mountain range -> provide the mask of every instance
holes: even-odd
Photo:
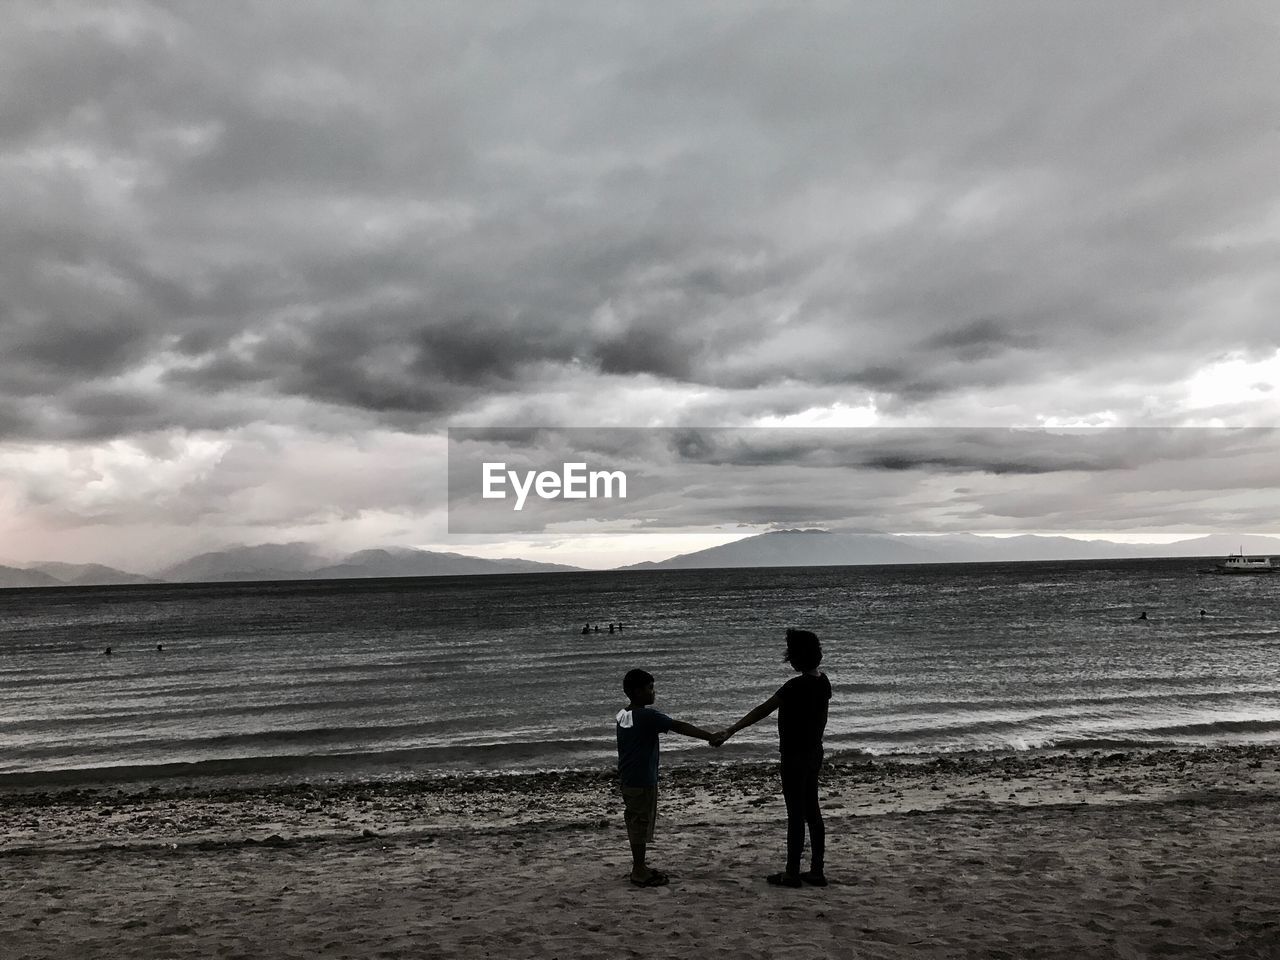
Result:
[[[1005,562],[1051,560],[1091,560],[1162,557],[1219,557],[1238,552],[1280,555],[1280,538],[1261,536],[1211,535],[1165,544],[1125,544],[1057,536],[1026,535],[1000,538],[967,534],[928,536],[841,533],[815,530],[790,530],[767,533],[657,562],[635,564],[622,569],[678,569],[979,562]]]
[[[493,560],[459,554],[400,547],[389,547],[363,550],[335,560],[308,543],[289,543],[240,546],[203,553],[158,571],[152,576],[143,576],[98,564],[34,563],[20,567],[0,566],[0,588],[141,583],[225,582],[468,575],[574,571],[581,568],[516,558]]]
[[[155,578],[130,573],[100,564],[75,564],[48,561],[29,564],[22,567],[0,566],[0,587],[79,586],[161,582]]]
[[[998,538],[965,534],[930,536],[844,533],[813,530],[785,530],[756,535],[735,542],[658,561],[630,565],[618,569],[641,570],[1058,560],[1089,560],[1158,557],[1222,557],[1237,552],[1280,555],[1280,538],[1252,535],[1211,535],[1165,544],[1129,544],[1035,535]],[[453,553],[398,547],[365,549],[334,560],[305,542],[234,547],[203,553],[146,576],[98,564],[32,563],[20,567],[0,565],[0,587],[27,587],[178,582],[215,582],[413,577],[577,571],[581,568],[514,558],[493,560]]]

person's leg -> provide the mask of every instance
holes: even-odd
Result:
[[[784,763],[782,767],[782,787],[787,813],[787,849],[786,874],[791,877],[799,876],[800,862],[803,851],[806,819],[805,772],[799,765]]]
[[[807,773],[804,788],[805,796],[804,819],[808,827],[811,852],[811,877],[816,878],[824,877],[825,855],[825,828],[819,802],[819,777],[821,760],[819,759]]]
[[[629,842],[633,861],[631,875],[632,879],[643,880],[647,878],[648,872],[646,865],[647,845],[645,841],[633,835],[629,835]]]
[[[630,879],[638,885],[653,886],[667,883],[667,875],[646,866],[647,844],[653,840],[655,827],[657,803],[657,788],[643,788],[623,787],[626,826],[633,861]]]
[[[639,882],[648,878],[648,869],[646,865],[647,843],[650,832],[650,825],[648,821],[648,804],[640,788],[623,787],[624,814],[629,844],[633,861],[631,873],[632,880]]]

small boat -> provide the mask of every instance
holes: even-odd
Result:
[[[1229,556],[1215,566],[1214,571],[1219,573],[1232,574],[1266,574],[1275,572],[1280,569],[1280,558],[1262,555],[1243,555],[1242,553]]]

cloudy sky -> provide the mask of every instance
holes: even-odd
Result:
[[[1271,2],[896,2],[466,3],[404,2],[50,3],[7,3],[0,39],[0,561],[96,560],[141,570],[224,544],[304,540],[340,550],[398,544],[599,565],[658,557],[794,521],[901,532],[1075,532],[1151,538],[1214,531],[1277,532],[1271,434],[1222,428],[1280,425],[1280,74],[1280,13]],[[536,426],[918,428],[906,453],[814,456],[824,442],[731,485],[672,489],[645,507],[675,535],[600,533],[573,524],[521,537],[448,533],[447,428]],[[1044,458],[1024,432],[975,450],[971,427],[1158,428],[1093,455]]]

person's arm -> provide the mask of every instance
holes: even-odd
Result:
[[[735,724],[717,734],[712,744],[718,746],[727,740],[740,730],[756,723],[773,713],[780,706],[781,700],[779,694],[776,693],[768,699],[754,708]]]
[[[716,735],[692,724],[682,721],[673,719],[670,728],[673,732],[689,737],[703,740],[709,743],[713,741]]]

